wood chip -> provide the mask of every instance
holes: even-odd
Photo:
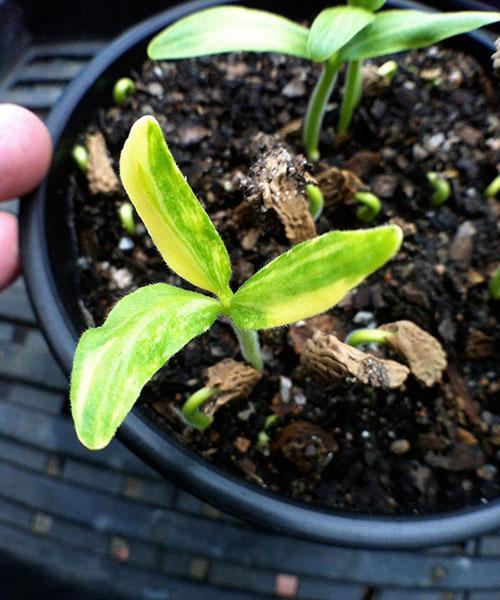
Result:
[[[262,372],[257,370],[246,364],[227,358],[207,369],[207,380],[206,387],[211,388],[218,387],[220,392],[213,400],[206,403],[202,409],[204,413],[212,416],[217,410],[229,401],[248,397],[262,377]]]
[[[336,167],[329,167],[320,173],[317,177],[318,184],[324,196],[326,203],[349,203],[354,201],[354,196],[356,192],[365,187],[362,181],[352,172],[346,169],[340,169]]]
[[[318,426],[304,420],[299,420],[291,423],[282,430],[272,446],[273,452],[280,452],[285,459],[299,472],[305,474],[313,472],[318,473],[324,470],[331,461],[334,454],[338,449],[338,445],[330,434]]]
[[[350,171],[358,177],[361,178],[371,175],[374,170],[381,162],[381,157],[380,153],[371,151],[358,151],[349,158],[345,163],[346,170]]]
[[[328,382],[360,383],[374,387],[389,389],[399,388],[406,380],[409,374],[407,367],[395,361],[378,358],[339,341],[335,336],[316,332],[312,338],[306,342],[301,357],[301,363],[308,372]]]
[[[284,227],[286,237],[291,244],[296,244],[317,236],[316,227],[309,210],[309,204],[305,189],[307,183],[316,183],[307,170],[307,161],[303,156],[292,155],[280,138],[260,134],[251,145],[257,148],[257,158],[248,175],[242,182],[247,201],[262,211],[273,210]]]
[[[471,329],[467,335],[465,350],[465,357],[470,360],[479,360],[491,357],[495,352],[495,339],[491,336],[489,336],[481,330]]]
[[[442,380],[442,374],[447,365],[446,353],[438,340],[411,321],[404,320],[382,325],[380,329],[394,333],[396,335],[388,337],[387,342],[392,349],[406,360],[412,373],[420,383],[427,387],[431,387]]]
[[[93,195],[101,194],[110,195],[120,193],[121,189],[121,184],[113,168],[104,137],[101,131],[86,135],[85,144],[88,154],[88,164],[87,175],[89,191]]]
[[[246,453],[250,447],[251,445],[251,440],[248,440],[250,439],[243,437],[239,436],[234,440],[233,444],[237,450],[238,449],[241,453]]]
[[[325,313],[291,325],[288,331],[288,336],[294,350],[297,354],[301,354],[307,340],[313,337],[316,330],[324,333],[332,334],[339,338],[344,338],[347,332],[336,317],[330,314]]]

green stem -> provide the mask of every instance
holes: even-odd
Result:
[[[356,215],[357,219],[366,224],[370,223],[379,213],[381,209],[381,203],[378,197],[369,192],[356,192],[355,199],[364,205],[357,210]]]
[[[320,155],[319,150],[319,141],[321,129],[327,105],[335,85],[337,78],[338,72],[342,62],[339,56],[335,54],[325,62],[319,79],[311,95],[304,123],[303,140],[309,160],[315,161],[319,160]]]
[[[232,325],[239,343],[241,352],[245,360],[252,365],[256,370],[263,370],[263,360],[260,348],[258,333],[253,330],[246,330],[238,328],[234,323]]]
[[[373,343],[378,343],[383,344],[387,342],[387,339],[394,335],[392,332],[384,331],[377,329],[360,329],[352,332],[346,337],[345,343],[350,345],[356,347],[362,344]]]
[[[306,193],[308,197],[309,203],[309,209],[312,217],[314,221],[317,221],[321,215],[324,205],[324,197],[322,193],[320,188],[316,185],[312,184],[306,184]]]
[[[348,63],[345,86],[337,132],[344,135],[349,129],[354,111],[359,104],[362,94],[362,61],[352,61]]]
[[[499,194],[500,190],[500,175],[499,175],[490,183],[485,192],[485,197],[489,199],[490,198],[494,198]]]
[[[217,394],[219,391],[218,387],[210,388],[205,387],[198,390],[189,397],[184,404],[182,410],[183,417],[188,424],[199,430],[203,430],[210,426],[213,421],[213,417],[205,414],[200,411],[200,407],[208,400]]]
[[[490,278],[489,283],[489,291],[491,298],[496,300],[500,300],[500,267],[495,272]]]
[[[431,197],[431,203],[435,208],[441,205],[451,196],[451,187],[448,181],[443,177],[434,172],[427,173],[427,178],[432,187],[433,187],[434,191]]]

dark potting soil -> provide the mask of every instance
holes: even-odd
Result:
[[[369,278],[321,320],[321,327],[342,339],[352,329],[408,319],[438,338],[447,352],[448,364],[442,383],[425,389],[411,375],[402,389],[387,391],[359,385],[341,386],[315,381],[299,367],[301,347],[317,321],[261,333],[266,372],[249,398],[231,401],[217,411],[213,425],[202,433],[186,427],[179,415],[184,399],[205,383],[205,369],[227,357],[242,360],[231,328],[219,320],[208,333],[192,341],[161,370],[145,388],[140,401],[146,411],[182,441],[214,463],[271,490],[341,510],[375,513],[429,513],[485,502],[500,495],[500,387],[497,369],[500,329],[487,288],[488,277],[499,263],[498,228],[500,202],[483,198],[484,187],[495,177],[500,160],[500,123],[496,85],[474,59],[450,50],[435,47],[397,57],[400,68],[392,84],[365,96],[352,124],[352,136],[335,145],[333,132],[338,113],[338,93],[333,96],[323,132],[321,164],[311,167],[314,174],[331,165],[352,169],[382,201],[382,211],[374,223],[399,222],[405,233],[404,245],[394,260]],[[291,149],[302,152],[298,120],[304,115],[309,93],[317,77],[317,66],[281,56],[230,55],[182,62],[147,63],[132,75],[140,91],[122,108],[99,108],[87,131],[101,130],[115,165],[132,123],[143,114],[154,114],[161,124],[174,156],[228,246],[234,268],[233,289],[269,260],[290,247],[280,222],[248,211],[241,181],[252,165],[251,141],[258,132],[284,133]],[[84,176],[75,169],[70,187],[79,246],[82,302],[96,325],[100,324],[118,298],[144,284],[161,281],[190,287],[167,268],[141,225],[133,237],[123,232],[116,211],[126,196],[90,196]],[[355,205],[339,203],[326,206],[317,231],[360,228]],[[441,208],[432,209],[426,172],[444,172],[452,186],[452,196]],[[267,431],[268,443],[257,441],[268,416],[278,415]]]

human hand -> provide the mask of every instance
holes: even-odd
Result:
[[[48,170],[52,155],[52,143],[48,130],[41,120],[31,112],[17,105],[0,103],[0,201],[19,197],[29,192],[39,184]],[[18,225],[16,217],[8,213],[0,211],[0,291],[8,286],[15,278],[19,271],[19,258]]]

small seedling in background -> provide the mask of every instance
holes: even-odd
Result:
[[[136,233],[136,226],[134,216],[134,209],[132,204],[128,202],[122,203],[118,209],[118,213],[121,224],[123,228],[130,236],[134,236]]]
[[[74,358],[70,392],[72,413],[79,439],[91,450],[106,447],[138,398],[143,387],[160,368],[189,341],[206,331],[220,315],[230,321],[237,334],[242,355],[258,370],[262,365],[257,330],[277,327],[311,317],[332,307],[365,278],[392,258],[401,245],[402,233],[399,227],[392,225],[366,230],[327,233],[297,245],[262,268],[233,293],[230,287],[231,267],[228,253],[222,240],[176,164],[164,139],[160,126],[154,118],[146,116],[134,123],[121,155],[120,168],[123,185],[156,246],[170,268],[193,285],[214,295],[210,296],[161,283],[145,286],[122,298],[113,309],[102,326],[87,330],[80,339]],[[193,400],[187,411],[193,419],[204,395]]]
[[[354,112],[362,97],[362,65],[364,60],[428,46],[453,36],[473,30],[500,20],[500,13],[481,11],[437,13],[408,10],[388,10],[375,12],[385,4],[385,0],[349,0],[347,6],[328,8],[320,12],[309,29],[281,16],[269,12],[236,6],[225,6],[206,9],[178,21],[153,38],[148,47],[149,58],[157,60],[178,59],[241,51],[282,53],[322,64],[322,72],[310,98],[303,129],[303,138],[308,157],[312,160],[319,160],[319,139],[324,116],[340,70],[347,63],[346,81],[340,112],[338,132],[347,132]]]
[[[136,93],[136,86],[133,80],[127,77],[119,79],[115,84],[113,88],[113,98],[115,103],[119,108],[125,105],[127,99],[132,96]]]
[[[77,165],[82,172],[82,173],[86,175],[88,170],[88,153],[85,147],[81,145],[75,145],[72,149],[71,153],[74,160]]]
[[[278,418],[276,414],[267,416],[263,429],[258,433],[257,440],[257,447],[260,451],[265,452],[269,445],[270,440],[270,436],[267,432],[277,420]]]
[[[489,292],[491,297],[496,300],[500,300],[500,267],[491,276],[489,282]]]
[[[378,197],[372,193],[359,191],[355,193],[354,198],[363,205],[357,209],[356,215],[357,219],[366,224],[367,224],[374,220],[380,212],[381,208],[381,203]]]
[[[200,407],[206,402],[215,396],[219,392],[218,388],[206,388],[206,387],[198,390],[189,397],[184,404],[182,410],[183,417],[186,423],[199,430],[203,430],[210,426],[214,420],[213,416],[204,414],[200,411]]]
[[[451,187],[447,179],[434,172],[428,172],[427,175],[427,179],[430,184],[434,190],[430,200],[432,205],[435,207],[439,207],[448,200],[451,194]]]
[[[489,185],[485,191],[485,196],[487,199],[492,198],[494,198],[499,194],[500,190],[500,175],[498,175]]]
[[[377,71],[380,76],[386,79],[391,83],[398,71],[398,66],[397,61],[391,60],[382,64]]]
[[[394,335],[393,333],[377,329],[358,329],[350,333],[345,339],[345,343],[354,347],[357,347],[361,345],[373,343],[380,344],[385,344],[388,338]]]
[[[309,203],[309,209],[314,221],[317,221],[320,217],[322,213],[324,205],[324,198],[323,194],[318,186],[313,184],[306,184],[306,193],[308,197]]]

